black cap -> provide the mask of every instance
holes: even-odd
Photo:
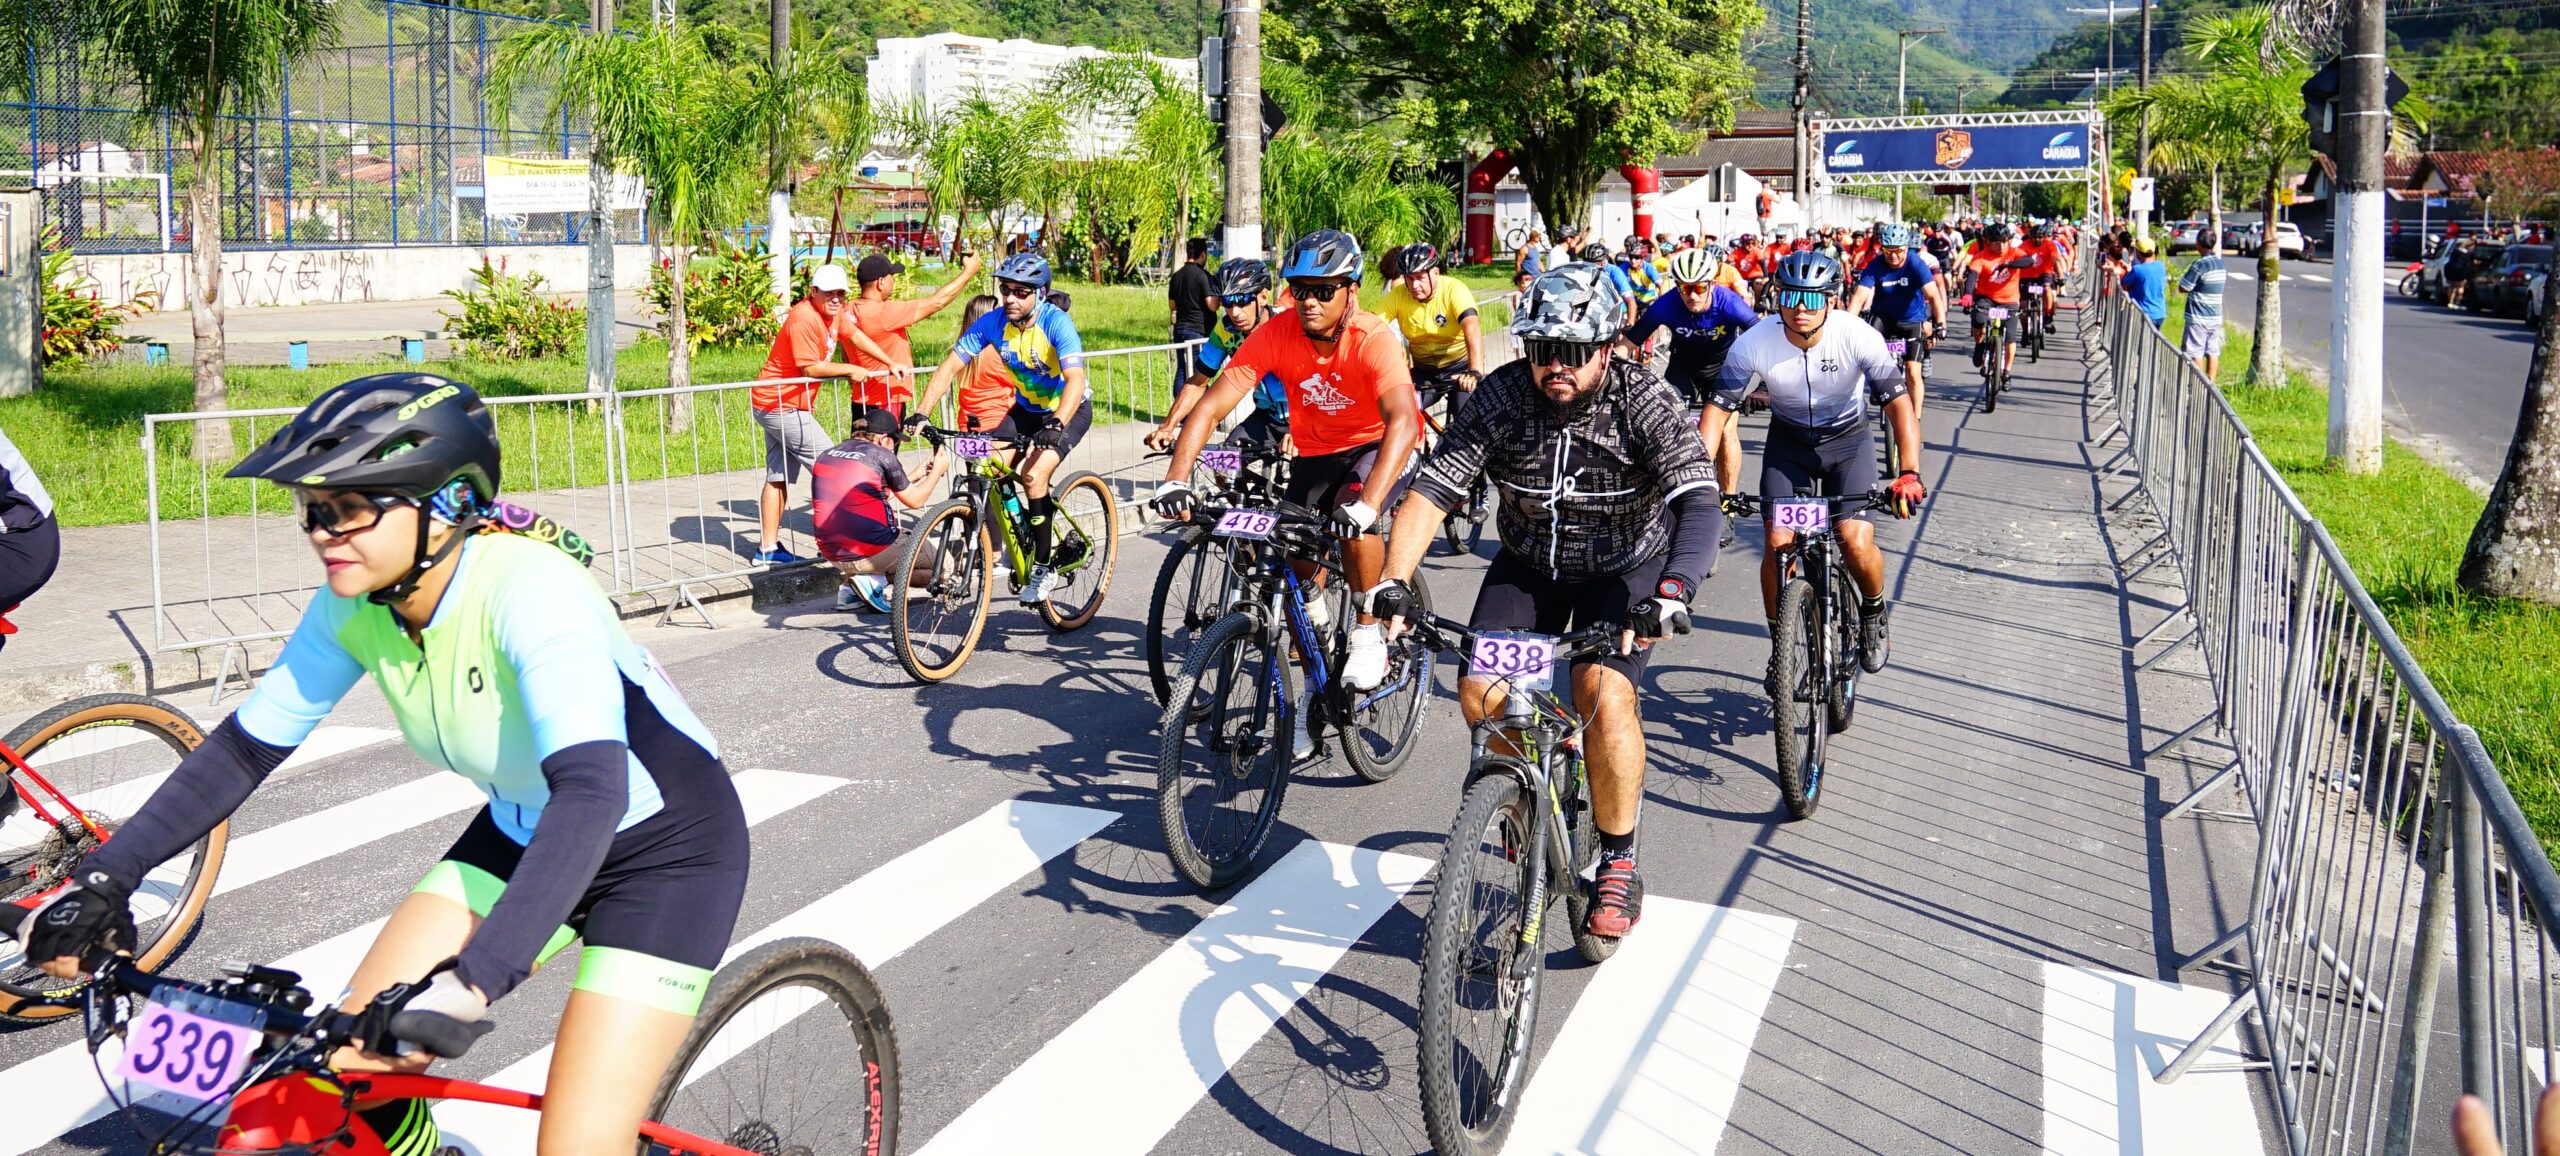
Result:
[[[887,407],[863,407],[854,420],[854,433],[881,436],[895,436],[899,434],[901,425],[898,415]]]
[[[862,259],[857,268],[857,282],[866,285],[884,278],[906,272],[906,267],[884,255],[874,254]]]

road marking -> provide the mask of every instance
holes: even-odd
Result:
[[[2049,1156],[2130,1156],[2203,1152],[2247,1156],[2263,1152],[2261,1125],[2250,1095],[2251,1075],[2244,1072],[2192,1071],[2166,1086],[2153,1079],[2227,1004],[2227,994],[2122,974],[2049,962],[2044,965],[2043,1088],[2045,1151]],[[2215,1047],[2204,1064],[2236,1064],[2245,1058],[2228,1042]]]
[[[739,942],[724,957],[731,960],[765,943],[798,935],[836,941],[874,970],[1117,819],[1117,813],[1098,809],[1018,801],[1002,803]],[[532,1152],[539,1118],[532,1113],[464,1102],[448,1102],[435,1111],[446,1142],[474,1155]],[[788,1016],[772,1015],[734,1023],[714,1039],[712,1062],[698,1063],[690,1076],[696,1079],[790,1021]],[[553,1049],[548,1044],[484,1081],[499,1086],[537,1092],[544,1088]]]
[[[1797,921],[1770,915],[1660,897],[1647,901],[1642,926],[1592,978],[1524,1093],[1505,1156],[1574,1156],[1713,1153],[1726,1126],[1757,1032],[1785,963]]]
[[[83,810],[101,813],[118,820],[131,816],[172,773],[165,770],[106,785],[77,790],[73,801]],[[42,767],[156,739],[153,734],[138,727],[120,726],[77,732],[41,750],[28,765]],[[279,772],[398,737],[399,731],[379,728],[323,726],[277,768]],[[23,808],[0,826],[0,849],[15,850],[31,846],[49,833],[31,808]]]
[[[965,1154],[1038,1151],[1053,1156],[1088,1153],[1132,1154],[1152,1151],[1235,1061],[1251,1048],[1432,865],[1419,857],[1307,841],[1289,853],[1047,1044],[927,1143],[925,1153]],[[1111,1074],[1108,1080],[1094,1079],[1098,1063]]]
[[[2226,273],[2227,278],[2243,281],[2255,281],[2254,275],[2237,270],[2227,270]]]
[[[2313,283],[2328,284],[2332,283],[2332,279],[2326,276],[2315,274],[2305,274],[2300,275],[2302,279]]]
[[[113,1110],[97,1070],[113,1071],[121,1056],[121,1043],[111,1038],[100,1048],[94,1068],[84,1043],[69,1043],[0,1072],[0,1085],[11,1088],[10,1111],[0,1114],[0,1153],[21,1154],[45,1145],[63,1133],[102,1118]],[[270,965],[301,974],[305,987],[321,1000],[335,1000],[388,918],[377,919],[274,961]],[[782,771],[746,770],[732,777],[751,826],[843,785],[840,779]]]

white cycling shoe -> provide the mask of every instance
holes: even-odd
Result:
[[[1388,658],[1388,648],[1382,624],[1370,623],[1355,626],[1350,633],[1343,673],[1344,684],[1353,690],[1365,691],[1374,689],[1384,681]]]

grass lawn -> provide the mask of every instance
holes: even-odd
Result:
[[[2321,520],[2395,630],[2458,717],[2476,729],[2546,848],[2560,848],[2560,686],[2560,608],[2473,596],[2455,586],[2456,569],[2486,500],[2394,441],[2386,441],[2384,470],[2377,476],[2351,476],[2326,463],[2328,392],[2292,368],[2283,389],[2239,385],[2251,353],[2251,333],[2233,330],[2221,363],[2221,386],[2264,453],[2311,512]],[[2169,315],[2172,338],[2182,330],[2182,299],[2173,293]]]

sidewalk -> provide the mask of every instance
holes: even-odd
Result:
[[[457,345],[441,336],[447,323],[441,311],[459,310],[459,304],[447,296],[426,300],[228,309],[225,318],[226,358],[235,365],[286,365],[288,341],[309,341],[312,364],[353,361],[401,352],[395,337],[427,337],[427,358],[450,357]],[[145,341],[166,341],[173,364],[185,365],[191,357],[193,339],[191,315],[184,308],[141,315],[124,326],[127,355],[139,363]],[[628,346],[654,327],[637,291],[624,291],[616,295],[615,322],[618,345]]]

